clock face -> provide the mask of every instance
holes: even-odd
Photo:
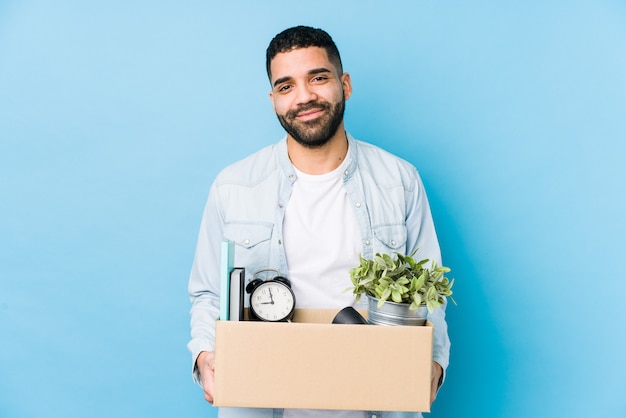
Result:
[[[253,292],[250,297],[250,305],[255,314],[262,320],[275,322],[290,318],[294,308],[295,304],[294,296],[290,288],[282,283],[274,281],[268,281],[259,285]]]

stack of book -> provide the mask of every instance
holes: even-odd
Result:
[[[234,267],[234,243],[231,241],[223,241],[221,249],[220,282],[221,283],[220,308],[220,320],[242,321],[244,317],[245,268],[241,267]]]

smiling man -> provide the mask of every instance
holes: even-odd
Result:
[[[351,91],[350,76],[346,73],[341,73],[341,69],[330,63],[326,50],[319,47],[310,47],[277,54],[271,62],[269,75],[272,82],[272,91],[270,95],[277,117],[291,139],[306,148],[323,148],[339,133],[342,142],[346,143],[343,128],[343,117],[345,106],[345,100],[349,98]]]
[[[299,308],[330,308],[338,310],[355,304],[353,295],[343,291],[350,286],[349,269],[359,264],[359,255],[371,259],[375,253],[411,253],[418,248],[421,257],[430,259],[441,265],[440,251],[425,191],[417,171],[411,164],[373,145],[356,140],[346,132],[343,118],[346,100],[351,96],[352,88],[349,74],[344,72],[339,52],[331,37],[321,29],[299,26],[282,31],[271,42],[267,50],[266,65],[271,87],[270,98],[277,117],[287,134],[282,140],[222,170],[213,183],[202,219],[189,285],[191,301],[191,340],[188,345],[193,357],[194,377],[203,386],[205,399],[212,404],[214,389],[214,348],[215,322],[219,313],[219,250],[223,239],[236,242],[235,263],[250,272],[270,268],[290,278]],[[289,410],[220,408],[219,417],[370,417],[415,417],[421,414],[360,411]],[[450,348],[444,306],[428,316],[434,325],[433,370],[431,401],[434,400],[448,362]]]

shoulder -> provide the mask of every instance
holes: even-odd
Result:
[[[357,149],[359,153],[365,160],[390,163],[406,168],[414,168],[414,166],[407,161],[396,155],[374,144],[355,139],[354,141],[357,146]]]
[[[278,150],[279,144],[273,144],[262,149],[238,161],[227,166],[219,172],[214,182],[216,186],[233,184],[246,185],[253,185],[264,180],[277,171],[278,167]]]
[[[399,157],[380,147],[364,141],[354,140],[359,169],[372,175],[375,173],[374,178],[380,181],[384,179],[393,180],[401,180],[407,186],[413,183],[417,180],[419,181],[419,175],[415,166],[404,159]]]

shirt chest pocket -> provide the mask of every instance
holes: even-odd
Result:
[[[396,225],[385,225],[374,227],[373,232],[376,239],[376,246],[375,251],[383,253],[391,251],[400,253],[404,253],[406,248],[407,233],[406,226],[402,224]]]
[[[271,240],[274,227],[273,223],[265,222],[229,222],[224,225],[224,238],[236,244],[235,253],[235,265],[243,267],[250,268],[254,266],[263,266],[267,265],[269,261]]]

